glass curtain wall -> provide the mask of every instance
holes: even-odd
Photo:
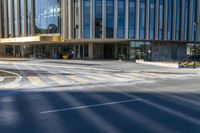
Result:
[[[60,24],[61,26],[60,19],[60,0],[35,0],[35,32],[39,34],[45,34],[60,33]]]
[[[10,4],[11,0],[8,0],[7,6],[8,8],[8,37],[10,37],[11,33],[11,5]]]
[[[118,35],[117,33],[118,37],[119,38],[124,38],[125,23],[125,1],[123,0],[118,0]]]
[[[155,0],[150,0],[150,26],[149,24],[150,32],[150,39],[154,39],[154,35],[155,23]]]
[[[109,38],[113,38],[113,34],[114,22],[114,0],[107,0],[106,3],[106,37]]]
[[[177,4],[176,11],[177,12],[176,15],[176,40],[179,40],[180,38],[180,26],[181,12],[181,0],[177,0]]]
[[[185,30],[184,39],[187,40],[188,38],[188,29],[189,15],[189,0],[185,0],[185,16],[184,14],[185,18],[185,24],[184,27],[185,25],[184,29],[185,28],[184,32]]]
[[[90,0],[83,0],[83,28],[84,26],[83,30],[84,38],[90,38]]]
[[[15,36],[17,36],[17,32],[18,28],[17,23],[17,0],[14,0],[14,26]]]
[[[159,39],[162,40],[163,38],[163,24],[164,10],[163,6],[164,4],[164,0],[160,0],[159,7]]]
[[[129,38],[135,38],[135,0],[129,0],[129,25],[128,30],[129,34],[128,32],[129,35]]]
[[[194,42],[195,36],[194,37],[195,33],[194,28],[194,24],[196,21],[197,16],[196,18],[197,11],[196,13],[197,9],[197,0],[193,0],[193,9],[192,13],[193,11],[192,20],[192,39]]]
[[[167,29],[167,39],[170,40],[172,39],[172,18],[173,14],[172,16],[173,4],[173,0],[168,0],[168,14],[167,19],[168,17],[167,22],[167,26],[168,24]]]
[[[79,19],[80,13],[79,15],[80,6],[79,8],[80,3],[79,5],[80,1],[81,0],[74,0],[74,5],[73,3],[74,7],[73,9],[74,11],[73,10],[74,16],[74,38],[78,38],[79,30],[80,26],[79,21],[80,23]]]
[[[23,36],[24,34],[24,16],[25,18],[24,9],[24,0],[20,0],[20,12],[21,16],[20,17],[21,29],[20,30],[22,31],[20,31]]]
[[[145,38],[145,6],[146,0],[140,0],[140,38],[143,39]]]
[[[101,38],[102,36],[102,0],[95,0],[95,38]]]
[[[28,11],[27,9],[27,14],[28,22],[27,20],[28,24],[28,35],[31,35],[31,0],[27,0],[27,1],[28,6],[27,4]],[[41,6],[41,5],[40,4],[40,6]]]

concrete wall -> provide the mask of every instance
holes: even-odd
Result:
[[[177,60],[181,60],[186,59],[187,55],[187,44],[185,43],[177,43],[179,44],[175,43],[153,43],[152,46],[152,61],[166,61]]]

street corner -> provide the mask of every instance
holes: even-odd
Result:
[[[22,79],[21,75],[18,74],[13,72],[0,70],[0,89],[5,88],[3,87],[11,86],[9,85],[14,84],[18,82]]]

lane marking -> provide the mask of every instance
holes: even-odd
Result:
[[[145,79],[140,77],[134,76],[133,76],[125,74],[114,74],[117,76],[128,79],[129,81],[129,79],[134,80],[142,80]]]
[[[76,110],[89,108],[98,107],[112,105],[126,103],[135,102],[142,101],[142,99],[138,99],[140,98],[136,99],[133,99],[121,101],[117,101],[104,103],[91,105],[87,105],[75,107],[68,108],[58,109],[46,111],[39,112],[42,114],[45,114],[54,113],[67,111]]]
[[[114,75],[100,74],[97,76],[104,78],[108,81],[117,81],[115,80],[120,81],[126,81],[126,79],[118,77],[115,77]]]
[[[82,83],[86,83],[91,82],[89,80],[82,78],[78,77],[78,74],[77,76],[71,75],[66,77],[68,78],[75,81]]]
[[[48,76],[48,78],[49,78],[57,83],[62,85],[66,84],[70,84],[70,82],[59,77],[55,76]]]
[[[27,78],[32,84],[38,86],[36,85],[44,86],[45,85],[43,81],[38,77],[27,77]]]

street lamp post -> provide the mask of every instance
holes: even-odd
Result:
[[[194,57],[193,68],[196,68],[196,59],[197,45],[197,33],[199,24],[200,23],[196,22],[194,24]]]

